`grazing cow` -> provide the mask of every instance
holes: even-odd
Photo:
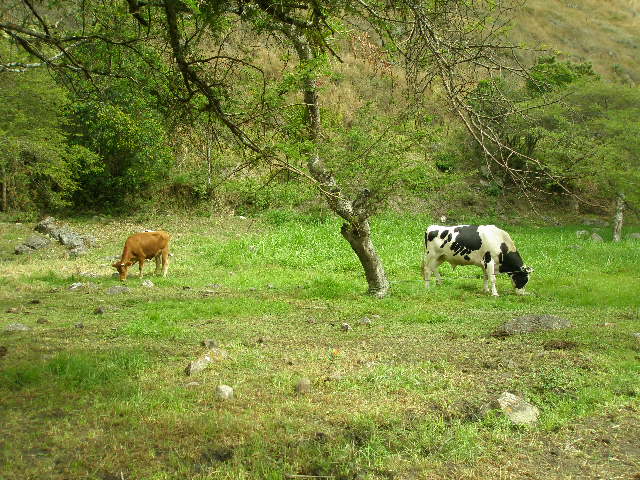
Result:
[[[426,251],[422,265],[422,270],[425,286],[429,288],[431,274],[435,273],[437,282],[442,283],[438,268],[442,262],[448,261],[454,269],[459,265],[476,265],[482,268],[484,272],[484,292],[489,293],[489,279],[491,284],[491,292],[492,296],[498,296],[495,281],[495,273],[506,273],[511,277],[516,293],[522,295],[525,287],[533,270],[525,265],[509,234],[493,225],[466,225],[448,226],[430,225],[425,234]]]
[[[138,261],[139,264],[140,278],[143,278],[143,267],[145,260],[155,258],[156,264],[156,274],[159,274],[161,269],[163,276],[166,276],[169,264],[169,246],[170,236],[167,232],[161,231],[147,231],[132,235],[127,238],[120,261],[114,263],[112,266],[118,270],[120,280],[123,281],[127,278],[129,267]]]

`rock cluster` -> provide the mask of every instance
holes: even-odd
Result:
[[[39,232],[50,236],[55,239],[68,248],[71,256],[77,256],[86,253],[88,247],[95,246],[97,242],[94,236],[88,235],[81,235],[71,230],[66,226],[62,226],[58,225],[53,217],[47,217],[36,225],[35,230]]]
[[[34,235],[29,237],[26,241],[19,245],[15,246],[15,254],[29,254],[36,250],[46,247],[50,244],[50,240],[46,237],[39,235]]]

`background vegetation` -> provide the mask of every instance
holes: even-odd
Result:
[[[422,109],[408,116],[409,99],[404,96],[405,79],[400,65],[373,35],[348,25],[338,32],[334,42],[344,63],[328,58],[320,73],[324,140],[321,153],[347,193],[367,187],[383,205],[450,215],[472,208],[479,212],[538,202],[560,211],[576,205],[575,198],[544,177],[551,173],[580,198],[583,212],[610,214],[616,192],[624,191],[631,206],[638,205],[637,123],[638,111],[637,64],[630,60],[638,41],[631,33],[639,6],[629,1],[615,1],[585,30],[582,16],[603,6],[530,1],[519,10],[509,35],[531,47],[546,45],[551,51],[521,50],[521,61],[532,67],[528,82],[504,75],[477,89],[479,111],[495,116],[495,125],[507,145],[522,150],[541,163],[542,169],[521,159],[513,168],[530,168],[529,203],[511,177],[489,163],[446,106],[443,92],[433,88]],[[65,211],[128,211],[139,208],[189,208],[205,212],[220,211],[257,212],[268,207],[322,208],[319,198],[302,177],[259,162],[241,149],[220,123],[210,116],[181,110],[174,101],[177,73],[166,66],[151,43],[129,57],[109,44],[100,46],[78,46],[77,58],[91,58],[94,69],[118,74],[88,77],[68,71],[46,71],[42,68],[5,68],[0,71],[2,103],[2,185],[6,192],[3,211],[59,212]],[[228,73],[238,79],[234,88],[248,100],[266,82],[261,98],[279,114],[261,126],[270,138],[267,147],[284,155],[291,166],[301,166],[305,162],[304,111],[295,107],[295,92],[301,73],[288,68],[292,53],[277,42],[251,46],[244,54],[264,72],[230,66]],[[5,35],[0,46],[3,58],[28,60]],[[105,25],[115,38],[128,36],[131,23]],[[235,30],[236,45],[250,42],[252,32]],[[514,104],[527,113],[518,117],[505,117]],[[249,113],[254,106],[247,102],[232,107]],[[4,7],[5,18],[18,9],[18,3]],[[113,15],[124,14],[116,6]],[[493,103],[503,97],[503,105]],[[544,108],[529,110],[535,104]]]

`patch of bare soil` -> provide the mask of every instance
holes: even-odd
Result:
[[[583,419],[574,425],[555,433],[542,433],[525,441],[516,448],[516,453],[510,452],[509,457],[500,464],[500,459],[495,459],[496,463],[490,469],[494,471],[485,476],[479,474],[479,478],[567,480],[572,479],[640,480],[640,416],[638,411],[627,409],[607,416]]]

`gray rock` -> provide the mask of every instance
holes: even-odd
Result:
[[[347,332],[353,329],[352,328],[348,323],[343,323],[341,326],[341,330]]]
[[[94,310],[94,314],[103,314],[107,312],[107,311],[106,307],[102,306],[99,307]]]
[[[36,231],[46,234],[50,234],[50,233],[55,227],[55,219],[52,217],[48,216],[37,224],[35,228]]]
[[[637,233],[632,233],[627,236],[628,239],[635,240],[640,240],[640,233],[639,233],[635,232]]]
[[[305,394],[310,392],[311,390],[311,382],[309,378],[303,377],[297,383],[295,387],[295,391],[299,394]]]
[[[200,384],[201,383],[193,381],[195,382],[190,382],[185,385],[186,388],[194,388],[200,385]]]
[[[360,324],[370,326],[372,325],[372,321],[370,318],[366,317],[365,317],[360,320]]]
[[[632,334],[635,339],[636,339],[639,344],[640,344],[640,332],[637,332]]]
[[[21,244],[14,247],[14,253],[17,255],[27,254],[31,254],[34,250],[23,244]]]
[[[504,392],[498,397],[497,401],[501,409],[512,422],[519,425],[530,425],[536,422],[539,416],[539,409],[533,405],[518,397],[508,392]]]
[[[208,367],[212,361],[211,354],[206,354],[201,357],[189,363],[185,369],[185,374],[191,376],[200,373]]]
[[[50,244],[50,240],[46,237],[39,235],[31,235],[23,244],[33,250],[37,250],[45,247]]]
[[[71,255],[76,256],[81,255],[86,252],[86,248],[89,247],[95,246],[97,242],[95,237],[88,235],[81,235],[65,226],[60,227],[56,223],[55,219],[52,217],[47,217],[36,225],[35,230],[39,232],[50,236],[56,239],[62,244],[72,250]]]
[[[589,235],[589,231],[585,230],[579,230],[577,231],[576,232],[576,237],[580,239],[584,239],[588,237]]]
[[[75,290],[83,288],[87,286],[87,284],[80,282],[74,282],[76,283],[71,284],[69,288],[71,290]]]
[[[142,281],[141,285],[148,288],[152,288],[155,286],[153,282],[150,280],[146,279]]]
[[[108,289],[107,289],[106,293],[109,295],[114,295],[126,293],[130,292],[130,288],[129,288],[125,286],[117,285],[118,286],[113,286]]]
[[[216,396],[222,400],[227,400],[232,399],[234,395],[234,391],[233,388],[227,385],[218,385],[216,389]]]
[[[71,249],[77,249],[81,248],[84,249],[85,247],[84,241],[80,235],[74,232],[65,230],[59,233],[58,236],[59,242],[65,246],[69,247]]]
[[[604,241],[602,237],[597,233],[594,232],[590,237],[589,237],[591,241],[599,243]]]
[[[498,337],[502,337],[517,334],[530,333],[538,331],[563,329],[571,327],[571,322],[567,319],[560,317],[545,314],[541,315],[532,314],[514,318],[508,321],[498,328],[492,335]]]
[[[6,332],[27,331],[31,330],[31,327],[28,326],[21,323],[12,323],[5,326],[4,331]]]

